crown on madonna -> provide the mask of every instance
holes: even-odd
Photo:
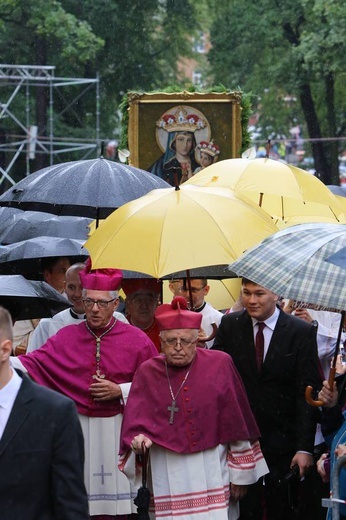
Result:
[[[165,114],[156,122],[156,126],[165,130],[168,132],[183,131],[195,132],[206,127],[206,121],[202,118],[201,118],[196,114],[188,114],[184,107],[180,106],[174,113]]]

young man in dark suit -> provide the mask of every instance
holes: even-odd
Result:
[[[83,466],[84,462],[84,446],[82,432],[74,402],[56,392],[38,385],[25,376],[11,368],[9,360],[12,350],[13,333],[10,314],[0,306],[0,516],[1,520],[89,520],[88,502],[84,484]]]
[[[222,318],[215,340],[213,348],[227,352],[232,358],[243,380],[249,400],[261,433],[261,447],[270,471],[265,477],[265,486],[258,484],[250,487],[247,495],[240,505],[241,520],[259,520],[263,518],[263,507],[265,503],[266,520],[290,520],[297,517],[289,501],[288,485],[282,482],[285,476],[296,464],[299,468],[300,477],[305,477],[314,463],[313,456],[315,431],[318,417],[316,409],[307,404],[304,394],[307,384],[317,389],[321,383],[318,370],[318,360],[315,327],[285,313],[277,306],[278,296],[269,290],[243,278],[242,289],[242,303],[245,310],[228,314]]]

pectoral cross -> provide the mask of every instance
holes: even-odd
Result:
[[[174,420],[174,413],[179,411],[179,408],[175,406],[176,404],[175,400],[173,400],[171,406],[169,406],[168,405],[167,410],[170,411],[170,415],[169,424],[173,424]]]

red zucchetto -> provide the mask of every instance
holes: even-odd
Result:
[[[188,303],[187,303],[186,299],[180,296],[176,296],[172,301],[171,304],[164,304],[159,306],[156,310],[155,317],[160,331],[174,329],[200,329],[202,318],[202,314],[187,310]]]

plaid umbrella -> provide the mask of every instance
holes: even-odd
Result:
[[[238,275],[245,277],[273,291],[281,296],[326,307],[330,310],[346,310],[346,270],[327,261],[329,257],[346,246],[346,224],[311,223],[294,226],[280,231],[263,240],[260,244],[249,250],[228,267]]]

